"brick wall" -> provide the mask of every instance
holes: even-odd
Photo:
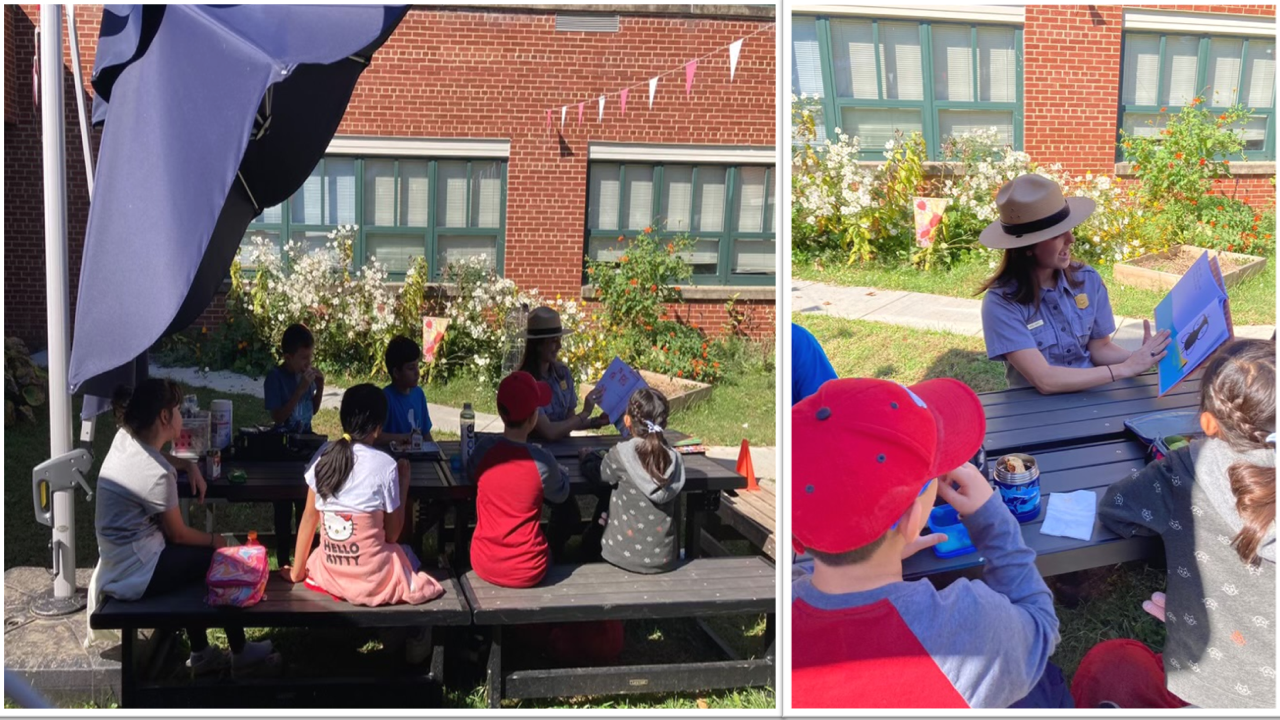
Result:
[[[495,138],[510,139],[505,273],[522,286],[536,287],[546,294],[580,294],[587,183],[588,141],[747,146],[775,146],[775,59],[773,30],[762,32],[744,43],[733,83],[729,81],[726,45],[768,25],[768,20],[691,18],[674,16],[621,16],[619,33],[556,33],[553,13],[518,10],[477,12],[414,8],[361,77],[338,133],[342,135]],[[45,345],[39,114],[18,96],[15,123],[6,126],[5,332]],[[647,108],[647,87],[632,91],[626,118],[620,118],[615,98],[608,100],[604,125],[596,123],[594,101],[588,104],[585,123],[578,126],[574,107],[562,133],[546,128],[545,109],[597,97],[682,67],[687,60],[717,52],[699,64],[691,98],[685,98],[682,72],[662,78],[652,111]],[[74,99],[68,94],[68,176],[72,183],[69,218],[73,270],[77,272],[87,212]],[[6,60],[12,50],[16,77],[29,77],[33,27],[40,21],[37,5],[6,10]],[[86,82],[92,66],[101,11],[99,6],[80,6],[77,17]],[[724,313],[722,300],[690,307],[710,327],[723,324],[712,319]],[[774,333],[772,307],[749,325],[750,334],[764,339]],[[212,324],[220,320],[220,298],[199,322]],[[12,13],[15,32],[9,33],[8,14]]]
[[[1024,33],[1024,149],[1036,160],[1059,163],[1074,173],[1114,173],[1117,113],[1122,63],[1123,7],[1098,5],[1028,5]],[[1267,178],[1254,176],[1223,183],[1222,191],[1265,204],[1274,202],[1275,192]],[[1141,6],[1147,8],[1275,17],[1275,5],[1217,5],[1171,6]]]
[[[47,346],[41,113],[32,100],[31,77],[36,51],[33,32],[39,25],[39,7],[35,5],[5,6],[5,55],[6,71],[4,160],[4,313],[5,335],[21,336],[33,349]],[[64,34],[64,107],[66,115],[65,153],[67,186],[70,288],[74,310],[85,229],[88,217],[88,195],[69,47]],[[86,114],[91,113],[91,95],[88,86],[102,11],[98,7],[77,6],[76,17],[85,87]],[[91,132],[91,152],[96,156],[99,133]]]

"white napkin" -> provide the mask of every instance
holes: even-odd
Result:
[[[1048,505],[1045,517],[1041,527],[1041,534],[1074,538],[1086,541],[1091,540],[1096,514],[1096,492],[1087,490],[1081,490],[1069,493],[1051,493],[1048,497]]]

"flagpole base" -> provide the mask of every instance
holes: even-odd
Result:
[[[42,617],[52,617],[68,615],[79,612],[87,607],[87,591],[77,588],[70,597],[60,598],[54,596],[54,589],[51,587],[31,601],[30,610],[34,615]]]

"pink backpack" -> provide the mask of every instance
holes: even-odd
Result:
[[[263,598],[269,572],[266,548],[258,543],[240,546],[219,548],[215,551],[206,578],[208,589],[206,600],[207,604],[214,606],[249,607],[258,603]]]

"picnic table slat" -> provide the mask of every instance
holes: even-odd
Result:
[[[1148,386],[1118,389],[1107,393],[1070,393],[1055,395],[1041,395],[1037,392],[1035,397],[1015,402],[1007,402],[990,406],[984,405],[985,414],[988,420],[1030,415],[1039,415],[1090,407],[1105,407],[1111,404],[1131,400],[1148,400],[1154,397],[1153,387]],[[1186,395],[1198,396],[1200,390],[1199,378],[1182,383],[1168,394],[1165,398]]]
[[[1047,409],[1042,412],[987,420],[987,433],[1000,432],[1030,427],[1050,435],[1054,426],[1103,418],[1117,418],[1123,429],[1124,420],[1150,412],[1199,407],[1199,394],[1179,394],[1158,398],[1143,398],[1069,409]]]
[[[1095,395],[1104,396],[1110,392],[1132,388],[1151,388],[1158,387],[1158,375],[1154,373],[1147,373],[1135,377],[1124,379],[1075,393],[1045,396],[1033,387],[1018,388],[980,393],[979,398],[985,409],[1004,404],[1071,395]],[[1185,382],[1193,378],[1188,378]]]
[[[207,589],[203,583],[196,583],[164,595],[128,602],[109,599],[90,619],[91,627],[98,629],[153,628],[160,629],[180,629],[188,626],[301,627],[399,627],[429,625],[467,625],[470,620],[470,609],[458,582],[448,570],[424,567],[423,571],[437,579],[446,590],[442,596],[425,604],[370,607],[352,605],[308,588],[303,584],[290,584],[273,572],[269,579],[264,600],[249,608],[211,607],[204,602]]]

